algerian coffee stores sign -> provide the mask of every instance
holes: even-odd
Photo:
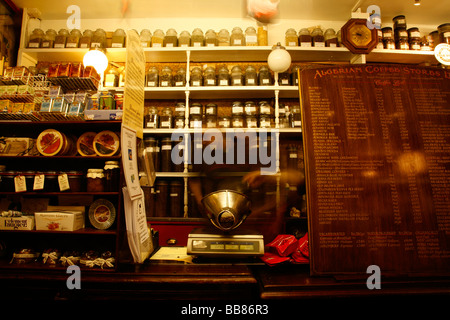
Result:
[[[302,109],[311,261],[311,273],[316,275],[337,274],[364,274],[370,265],[377,265],[383,274],[403,275],[408,274],[450,274],[450,70],[402,65],[368,65],[336,66],[301,70],[300,97]]]

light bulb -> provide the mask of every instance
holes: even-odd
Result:
[[[98,74],[102,75],[108,66],[108,59],[105,54],[101,51],[97,49],[96,49],[88,51],[84,56],[83,61],[84,66],[93,66],[96,70]]]
[[[275,45],[272,50],[268,57],[268,65],[269,67],[272,71],[281,73],[289,69],[291,62],[291,57],[288,51],[278,43],[276,47]]]
[[[414,6],[415,5],[416,6],[420,6],[421,4],[420,0],[415,0]]]

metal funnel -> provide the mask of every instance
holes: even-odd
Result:
[[[247,196],[239,192],[231,190],[219,190],[209,194],[202,199],[202,202],[206,210],[206,213],[209,219],[214,226],[223,231],[229,231],[238,227],[247,217],[250,213],[250,201]]]

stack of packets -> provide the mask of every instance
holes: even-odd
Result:
[[[294,235],[278,235],[273,241],[266,245],[266,251],[263,257],[261,258],[267,265],[272,266],[277,265],[283,263],[287,263],[300,264],[309,263],[309,254],[308,235],[307,232],[304,236],[297,240]]]

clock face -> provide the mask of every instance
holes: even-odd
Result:
[[[374,48],[375,48],[378,42],[377,31],[376,29],[369,29],[367,26],[366,19],[351,19],[341,28],[342,40],[343,45],[347,47],[352,53],[363,54],[367,54]]]
[[[372,39],[372,35],[371,32],[366,26],[362,25],[355,25],[351,27],[349,31],[350,39],[354,44],[356,46],[363,47],[368,45]]]

